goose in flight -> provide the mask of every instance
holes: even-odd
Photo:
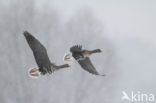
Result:
[[[72,57],[79,63],[82,68],[90,73],[95,74],[93,75],[98,75],[105,76],[100,74],[99,74],[93,65],[89,57],[91,55],[95,53],[99,53],[103,52],[99,49],[92,50],[88,50],[82,49],[82,46],[78,45],[74,45],[76,46],[72,46],[70,49],[70,52],[73,54],[68,53],[70,54],[65,55],[64,60],[67,61],[72,61],[73,60]]]
[[[26,31],[23,33],[25,37],[27,42],[28,42],[28,44],[32,51],[36,62],[38,66],[38,68],[31,69],[29,72],[29,75],[33,77],[37,77],[41,74],[42,75],[44,75],[48,73],[50,74],[57,70],[61,70],[59,69],[70,67],[68,64],[65,64],[58,66],[51,62],[48,56],[46,48],[33,36],[28,32]]]

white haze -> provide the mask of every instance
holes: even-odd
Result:
[[[156,69],[156,40],[155,42],[156,34],[156,11],[156,2],[153,0],[106,0],[63,0],[6,0],[1,0],[0,3],[0,67],[0,91],[1,89],[0,98],[0,103],[129,103],[126,101],[121,101],[122,91],[130,92],[133,91],[140,91],[143,93],[151,94],[156,94]],[[37,67],[32,53],[22,33],[27,30],[40,40],[47,49],[51,61],[57,64],[64,64],[63,58],[64,54],[68,52],[70,47],[76,44],[80,44],[87,49],[94,49],[101,48],[104,52],[100,54],[96,54],[91,57],[92,61],[99,73],[106,74],[106,77],[94,76],[85,71],[75,62],[73,63],[71,68],[59,71],[51,75],[43,76],[38,79],[33,79],[28,76],[27,72],[29,68]]]

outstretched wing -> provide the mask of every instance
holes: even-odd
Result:
[[[80,45],[76,45],[70,48],[70,52],[71,52],[73,57],[77,60],[84,58],[84,56],[82,52],[82,46]]]
[[[28,32],[26,31],[25,30],[24,35],[30,47],[33,52],[36,62],[39,67],[39,71],[40,70],[42,74],[46,74],[48,71],[48,73],[52,73],[51,67],[51,63],[48,56],[47,52],[44,46],[33,36]]]
[[[86,58],[78,61],[78,62],[84,70],[88,71],[88,72],[93,74],[96,75],[100,75],[95,68],[92,63],[90,59],[88,58],[90,57],[84,57]],[[103,74],[102,76],[104,76]]]
[[[81,52],[82,50],[82,46],[80,45],[74,45],[76,46],[72,46],[70,49],[70,52]]]

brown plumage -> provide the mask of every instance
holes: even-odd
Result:
[[[24,35],[32,51],[37,64],[39,69],[35,69],[37,70],[43,75],[47,74],[48,73],[50,74],[55,71],[60,69],[70,67],[68,64],[65,64],[58,66],[50,61],[49,57],[48,56],[46,48],[33,36],[28,32],[26,31],[25,30]],[[34,73],[33,72],[33,70],[29,71],[31,72],[30,74]]]
[[[91,55],[95,53],[99,53],[103,52],[99,49],[91,50],[83,50],[82,47],[83,46],[77,45],[75,46],[74,46],[70,48],[70,53],[71,51],[72,55],[75,59],[80,65],[82,68],[90,73],[94,74],[95,75],[100,75],[95,68],[92,63],[89,57]],[[102,76],[104,76],[103,74]]]

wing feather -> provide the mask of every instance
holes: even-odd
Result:
[[[90,73],[94,74],[95,75],[100,75],[98,72],[97,71],[93,65],[90,59],[89,58],[89,57],[84,56],[83,51],[85,50],[82,50],[82,46],[80,45],[76,45],[70,48],[70,53],[71,51],[72,55],[75,59],[80,65],[82,68]],[[103,76],[105,75],[101,75],[102,76]]]
[[[50,69],[51,63],[48,56],[46,49],[36,38],[26,31],[25,30],[24,35],[30,47],[33,52],[36,62],[39,67],[40,71],[44,74],[48,72],[48,73],[52,73],[52,70]]]
[[[84,70],[88,71],[88,72],[93,74],[96,75],[100,75],[95,68],[92,63],[90,59],[89,58],[89,57],[84,58],[86,59],[80,60],[78,62]]]
[[[75,45],[71,47],[70,50],[72,52],[81,52],[82,50],[82,46],[80,45]]]

